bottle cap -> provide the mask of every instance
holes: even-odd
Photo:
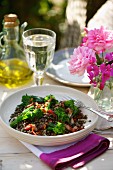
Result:
[[[17,15],[15,14],[8,14],[4,16],[4,21],[3,25],[4,23],[4,27],[10,27],[8,28],[13,27],[14,27],[19,25],[19,21]]]

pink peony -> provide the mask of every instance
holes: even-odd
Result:
[[[100,27],[100,29],[96,29],[96,28],[93,30],[89,30],[89,32],[86,28],[85,31],[86,31],[86,35],[83,39],[83,44],[81,45],[86,46],[94,50],[99,54],[101,52],[103,52],[113,47],[113,31],[107,30],[103,28],[105,27]]]
[[[87,30],[89,29],[85,28],[86,34],[84,38],[83,39],[83,43],[79,47],[74,49],[73,55],[71,55],[71,58],[69,62],[69,70],[71,74],[74,74],[83,75],[85,71],[87,71],[90,82],[95,87],[101,88],[100,89],[102,91],[107,81],[112,77],[113,77],[113,52],[107,53],[107,50],[113,47],[113,31],[107,30],[103,28],[105,27],[100,27],[100,29],[96,29],[96,28],[92,30]]]
[[[77,74],[81,76],[82,75],[83,75],[88,66],[88,65],[96,63],[96,58],[94,50],[90,49],[87,47],[82,46],[82,47],[75,48],[73,54],[72,56],[71,54],[71,58],[69,62],[69,70],[71,74]]]

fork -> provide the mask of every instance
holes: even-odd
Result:
[[[74,100],[74,104],[78,107],[80,108],[84,108],[92,112],[105,119],[110,122],[112,122],[113,120],[113,115],[112,115],[101,110],[96,110],[90,107],[84,105],[83,102],[76,99],[76,100],[69,97],[65,97],[64,99],[69,100],[69,99]]]

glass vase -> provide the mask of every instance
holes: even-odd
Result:
[[[101,110],[108,112],[112,114],[113,114],[113,78],[112,78],[108,81],[107,81],[105,85],[103,90],[101,90],[97,87],[95,87],[91,86],[91,91],[90,89],[91,96],[96,102]]]

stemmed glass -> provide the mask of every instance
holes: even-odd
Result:
[[[48,29],[38,28],[32,28],[34,29],[30,29],[23,32],[22,36],[23,40],[23,44],[26,56],[26,59],[30,68],[34,73],[34,77],[36,85],[42,85],[44,77],[44,73],[51,63],[53,59],[55,47],[56,41],[56,33],[53,31]]]

